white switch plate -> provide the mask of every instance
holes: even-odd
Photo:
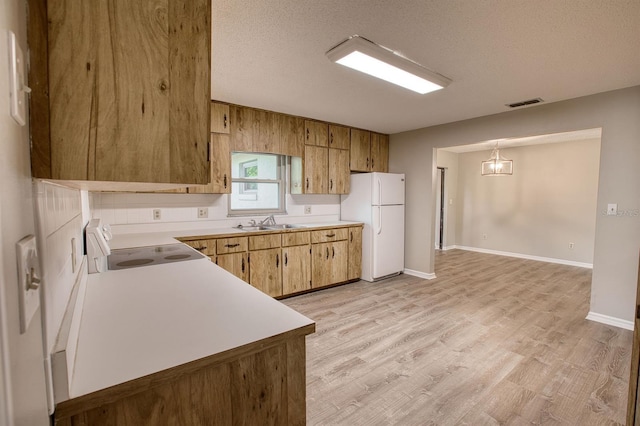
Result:
[[[18,276],[20,312],[20,330],[21,334],[26,332],[32,319],[40,304],[40,277],[35,235],[29,235],[16,243],[16,251],[18,270]]]
[[[9,30],[9,53],[10,75],[10,112],[11,116],[16,122],[22,126],[26,125],[26,111],[27,97],[30,90],[25,83],[25,73],[26,67],[22,50],[18,44],[14,33]]]
[[[607,211],[607,215],[617,215],[617,204],[608,204]]]

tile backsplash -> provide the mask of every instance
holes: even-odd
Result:
[[[208,194],[139,193],[90,193],[90,206],[93,218],[101,218],[104,223],[115,225],[113,229],[115,233],[133,231],[142,228],[149,231],[175,229],[179,227],[216,228],[235,226],[241,223],[245,224],[256,216],[238,217],[228,217],[228,195]],[[276,215],[276,221],[283,223],[293,223],[335,221],[340,219],[340,197],[336,195],[288,195],[286,197],[286,215]],[[198,208],[208,207],[208,218],[198,218]],[[160,210],[160,219],[154,219],[154,210]],[[305,215],[305,206],[311,206],[311,213]]]

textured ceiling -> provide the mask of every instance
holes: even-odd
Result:
[[[212,98],[219,100],[324,120],[387,133],[393,133],[507,111],[505,104],[540,97],[548,103],[640,84],[640,0],[634,0],[322,0],[213,0],[212,71]],[[420,95],[330,62],[325,55],[326,51],[354,33],[401,53],[428,68],[452,79],[452,84],[445,89],[425,95]]]

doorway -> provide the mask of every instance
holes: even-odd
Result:
[[[436,204],[435,239],[436,243],[435,248],[441,250],[446,247],[445,240],[445,233],[446,217],[445,208],[446,204],[445,199],[445,167],[437,167],[436,197]]]

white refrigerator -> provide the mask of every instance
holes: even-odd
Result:
[[[351,185],[349,194],[341,196],[341,220],[362,221],[364,225],[362,243],[362,279],[370,282],[401,273],[404,268],[404,232],[405,175],[388,173],[351,174]]]

